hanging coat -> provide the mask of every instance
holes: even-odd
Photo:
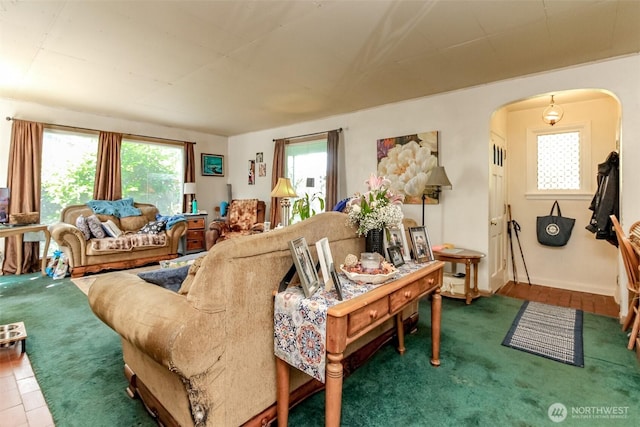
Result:
[[[590,222],[586,229],[595,234],[595,239],[603,239],[618,247],[617,239],[610,219],[610,215],[615,215],[619,217],[619,154],[615,151],[610,153],[605,162],[598,165],[597,183],[598,187],[596,192],[589,207],[593,212]]]

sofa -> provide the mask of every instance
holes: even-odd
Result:
[[[224,221],[215,221],[210,224],[208,229],[205,233],[206,250],[208,250],[217,243],[227,239],[245,235],[260,233],[264,231],[264,226],[266,205],[265,202],[255,199],[233,199],[229,206],[227,215]]]
[[[49,230],[53,239],[67,258],[71,277],[79,277],[89,273],[94,273],[105,270],[131,268],[177,257],[180,238],[186,231],[186,221],[178,221],[169,228],[159,233],[139,234],[140,230],[147,225],[156,222],[159,211],[153,204],[137,203],[132,202],[131,206],[139,211],[139,215],[121,216],[114,214],[95,214],[93,209],[87,205],[71,205],[63,209],[60,222],[50,226]],[[111,224],[122,232],[121,237],[110,237],[106,235],[102,238],[89,237],[82,229],[77,227],[79,217],[88,218],[95,215],[102,224]]]
[[[165,426],[211,426],[266,425],[274,420],[276,413],[276,365],[273,340],[273,302],[280,282],[293,264],[288,242],[299,237],[305,237],[313,257],[317,259],[315,242],[324,237],[328,238],[334,261],[341,262],[349,254],[359,254],[364,251],[365,242],[347,222],[346,213],[328,212],[281,229],[229,239],[216,244],[190,267],[188,275],[177,293],[147,282],[135,275],[120,271],[98,277],[88,292],[89,303],[96,316],[120,335],[129,395],[141,398],[149,411]],[[391,319],[349,345],[343,364],[346,376],[393,336],[394,326]],[[290,386],[292,405],[322,387],[321,383],[297,370],[292,370]],[[417,326],[417,303],[404,310],[405,330],[410,331]],[[405,225],[416,225],[413,220]]]

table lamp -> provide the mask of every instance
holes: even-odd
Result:
[[[198,213],[197,202],[196,197],[195,199],[196,187],[196,183],[192,182],[186,182],[188,183],[184,183],[184,187],[183,192],[186,195],[194,195],[192,200],[191,203],[191,213],[196,214]]]
[[[282,211],[282,226],[289,226],[289,218],[290,202],[289,198],[294,197],[298,197],[291,183],[289,178],[280,177],[277,182],[271,193],[271,197],[277,198],[281,198],[280,202]]]
[[[425,189],[422,195],[422,225],[425,226],[425,200],[428,193],[432,198],[437,198],[443,187],[448,187],[448,189],[452,189],[452,185],[447,176],[445,170],[443,166],[437,166],[432,169],[430,174],[425,185]],[[431,187],[430,191],[427,190]]]

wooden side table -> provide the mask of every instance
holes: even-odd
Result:
[[[187,222],[187,230],[181,239],[179,252],[184,255],[200,252],[206,249],[205,239],[206,223],[208,216],[207,214],[184,214]]]
[[[466,304],[470,304],[474,298],[479,297],[478,288],[478,265],[480,260],[486,255],[480,252],[467,249],[456,248],[452,249],[445,249],[438,251],[433,251],[434,257],[438,260],[453,263],[461,263],[465,264],[465,272],[464,293],[463,297],[442,291],[441,295],[454,298],[463,298],[466,300]],[[471,265],[473,265],[473,286],[471,286]]]
[[[22,271],[23,243],[23,235],[28,232],[43,232],[45,236],[45,241],[44,254],[41,263],[41,271],[42,275],[46,275],[47,255],[51,236],[47,225],[41,224],[30,224],[28,225],[0,226],[0,238],[5,237],[16,236],[18,240],[16,255],[17,255],[15,275],[20,275]]]

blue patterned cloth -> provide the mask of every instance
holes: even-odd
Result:
[[[126,198],[114,201],[104,200],[92,200],[86,203],[91,208],[95,214],[111,215],[119,218],[124,217],[136,216],[141,215],[141,210],[135,207],[134,204],[133,198]]]
[[[342,272],[338,276],[342,287],[343,301],[338,300],[336,290],[326,291],[322,288],[309,298],[305,298],[301,286],[292,286],[276,295],[274,305],[274,354],[285,362],[324,383],[325,379],[326,353],[326,325],[328,308],[361,295],[384,284],[356,283],[347,278]],[[429,265],[410,262],[398,267],[398,278]],[[386,284],[396,279],[391,278]]]

